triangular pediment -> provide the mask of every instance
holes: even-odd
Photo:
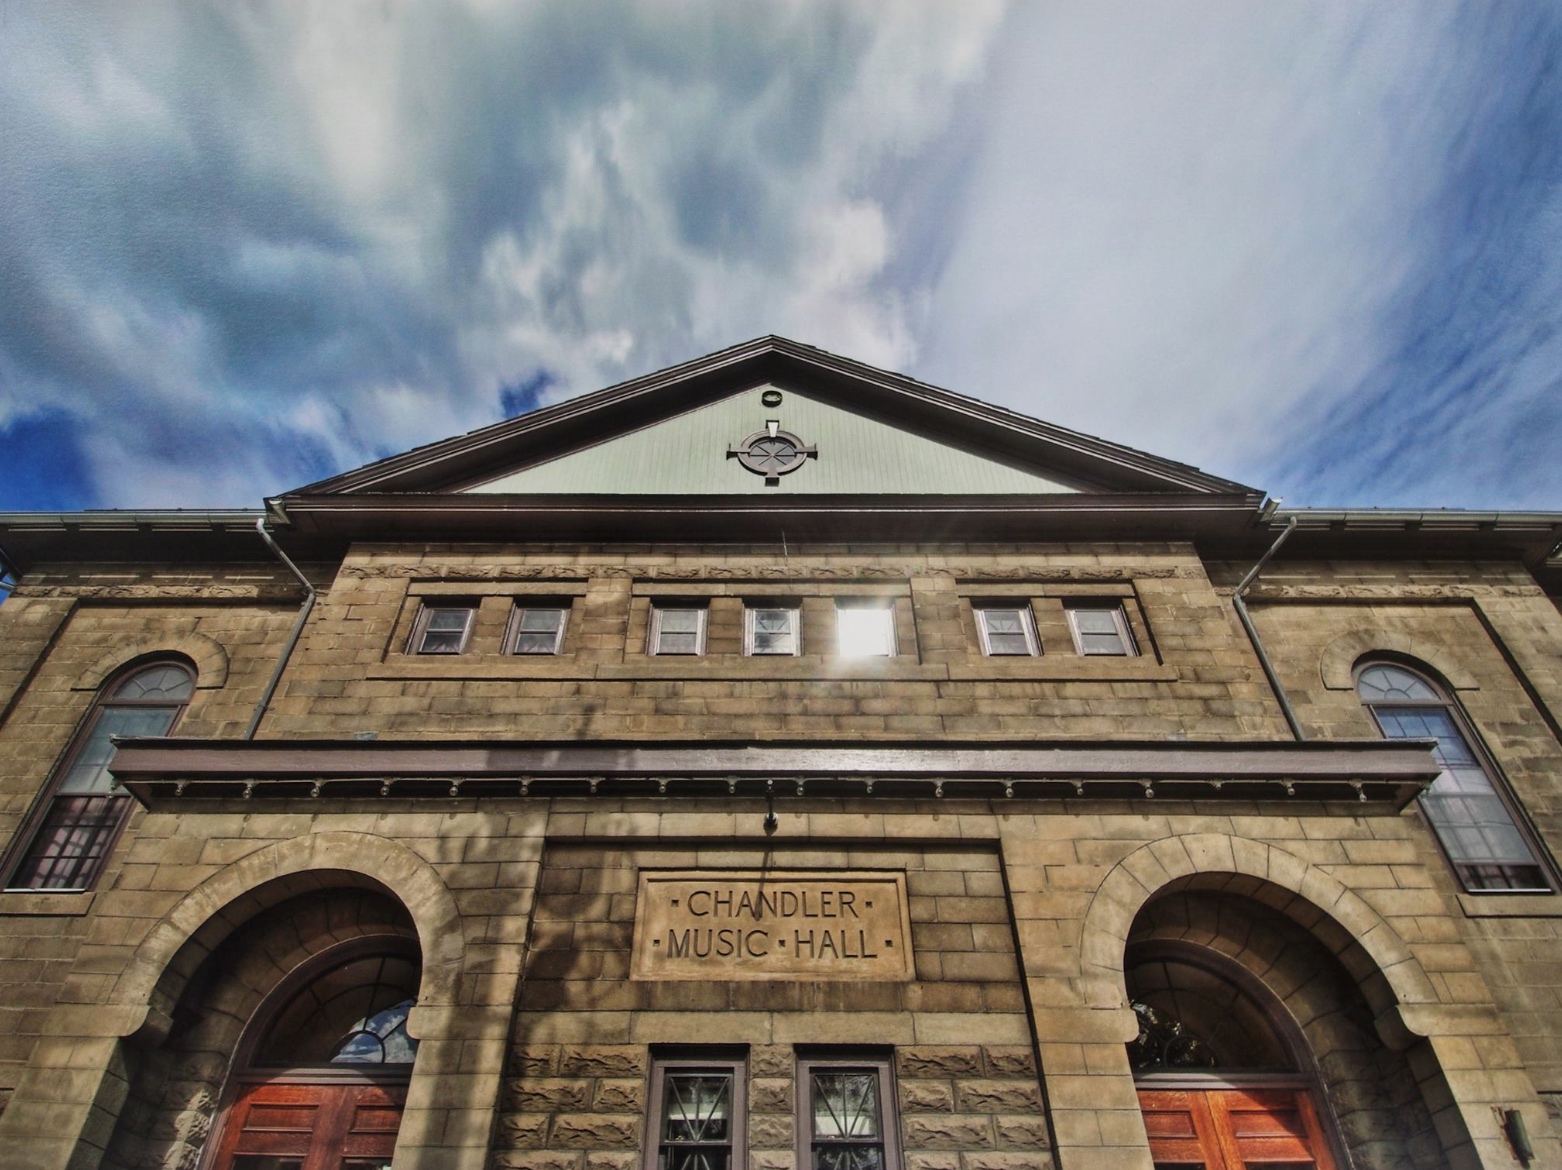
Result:
[[[777,337],[767,337],[345,473],[282,497],[422,493],[475,497],[772,496],[1067,496],[1083,494],[1248,494],[1251,489],[1180,464],[1072,431]]]
[[[1076,491],[1055,478],[960,448],[799,392],[766,383],[551,460],[510,471],[462,490],[470,493],[667,495],[771,493],[846,494],[1031,494]]]

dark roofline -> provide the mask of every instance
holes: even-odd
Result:
[[[543,461],[709,403],[742,387],[766,380],[848,400],[851,409],[872,414],[899,425],[909,425],[1028,467],[1044,463],[1049,469],[1103,485],[1111,490],[1151,492],[1250,493],[1257,489],[1204,473],[1197,468],[1058,426],[772,334],[462,435],[432,443],[286,493],[282,498],[365,492],[450,490],[503,468]]]
[[[1562,512],[1371,509],[1263,509],[1257,495],[936,497],[596,497],[368,495],[276,499],[269,513],[272,530],[294,557],[318,561],[338,560],[354,541],[483,542],[661,540],[712,543],[765,543],[785,529],[788,541],[932,542],[1191,541],[1208,557],[1238,560],[1260,556],[1293,515],[1299,524],[1280,559],[1485,559],[1521,561],[1554,597],[1562,594]],[[260,510],[0,512],[0,554],[21,574],[44,562],[270,561],[253,528]]]

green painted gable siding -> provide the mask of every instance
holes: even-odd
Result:
[[[766,407],[760,402],[765,386],[758,386],[717,402],[546,463],[520,470],[464,490],[478,493],[687,494],[791,493],[796,494],[1011,494],[1066,493],[1075,490],[1049,479],[916,435],[789,390],[778,407]],[[771,486],[727,455],[728,446],[741,443],[771,420],[818,449],[818,456]]]

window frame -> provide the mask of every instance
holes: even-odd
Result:
[[[747,1124],[748,1102],[747,1072],[748,1052],[747,1047],[725,1046],[704,1048],[690,1047],[659,1051],[653,1045],[647,1095],[647,1122],[641,1170],[660,1170],[665,1103],[666,1075],[669,1071],[723,1073],[732,1075],[731,1110],[728,1144],[730,1148],[728,1170],[746,1170],[748,1149]]]
[[[835,628],[837,657],[854,661],[877,659],[893,659],[899,655],[899,642],[896,611],[894,599],[880,599],[836,598],[836,617]],[[846,613],[870,611],[882,614],[886,636],[886,650],[882,653],[860,654],[845,654],[842,645],[842,618]]]
[[[647,654],[653,656],[698,657],[705,655],[708,620],[708,605],[703,603],[664,601],[652,601],[647,626]],[[661,648],[663,614],[670,611],[693,611],[696,615],[695,650],[666,650]]]
[[[472,602],[454,601],[431,604],[426,598],[421,604],[408,644],[408,654],[418,656],[457,656],[466,653],[476,621],[478,606]],[[441,612],[464,612],[466,616],[458,646],[452,650],[431,650],[424,647],[433,615]],[[437,633],[447,633],[450,631],[433,631]]]
[[[1517,895],[1530,897],[1554,895],[1560,890],[1557,867],[1496,760],[1449,687],[1428,671],[1391,657],[1371,656],[1358,661],[1352,671],[1352,691],[1385,741],[1401,738],[1386,734],[1376,708],[1401,709],[1438,707],[1445,711],[1509,817],[1514,828],[1530,852],[1532,862],[1546,884],[1541,887],[1472,886],[1460,867],[1470,868],[1472,863],[1456,862],[1438,826],[1417,795],[1416,802],[1439,849],[1462,893],[1474,896]],[[1403,671],[1424,683],[1437,697],[1429,699],[1370,700],[1360,693],[1360,675],[1379,665]]]
[[[107,711],[121,709],[155,709],[171,711],[164,735],[171,735],[191,702],[199,680],[196,668],[181,658],[157,657],[132,663],[114,672],[100,685],[90,707],[85,712],[0,861],[4,893],[84,893],[93,889],[105,870],[136,803],[120,788],[103,793],[63,793],[60,788],[87,747]],[[85,826],[97,851],[86,853],[73,876],[80,884],[66,886],[16,885],[19,872],[34,856],[41,836],[57,804],[64,800],[101,800],[102,823]],[[142,672],[171,667],[182,671],[189,681],[189,694],[180,701],[117,698],[117,692]]]
[[[1064,606],[1076,653],[1081,656],[1094,657],[1137,657],[1140,653],[1127,616],[1125,603],[1120,599],[1110,603],[1101,603],[1090,601],[1069,602]],[[1079,628],[1078,615],[1082,612],[1097,612],[1111,614],[1122,649],[1116,652],[1086,649],[1083,639],[1085,632]]]
[[[528,599],[513,604],[504,643],[504,652],[507,656],[536,657],[557,656],[562,654],[573,608],[572,604],[548,601],[539,602]],[[518,644],[523,633],[536,633],[540,631],[523,631],[524,615],[529,611],[544,611],[559,613],[559,624],[554,632],[554,642],[552,650],[519,650]]]
[[[788,604],[745,602],[744,610],[743,652],[745,656],[762,657],[799,657],[802,653],[801,606],[795,602]],[[755,648],[756,636],[755,623],[759,612],[785,612],[789,614],[792,647],[789,651],[759,650]]]
[[[856,1049],[797,1050],[795,1066],[795,1154],[797,1170],[814,1170],[813,1095],[813,1074],[820,1070],[853,1071],[871,1071],[876,1075],[878,1083],[880,1138],[884,1149],[883,1170],[902,1170],[903,1164],[899,1130],[900,1112],[891,1051],[880,1048]]]
[[[1022,599],[1019,603],[996,601],[972,602],[972,610],[980,646],[984,656],[1006,658],[1038,657],[1042,655],[1042,649],[1030,603]],[[1023,653],[1007,651],[994,651],[991,642],[991,632],[987,626],[985,614],[995,612],[1018,613],[1027,648]]]

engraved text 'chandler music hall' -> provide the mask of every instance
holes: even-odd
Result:
[[[633,978],[729,980],[785,978],[910,981],[913,971],[904,874],[880,872],[842,872],[776,873],[718,871],[642,872],[639,882],[632,964]]]

